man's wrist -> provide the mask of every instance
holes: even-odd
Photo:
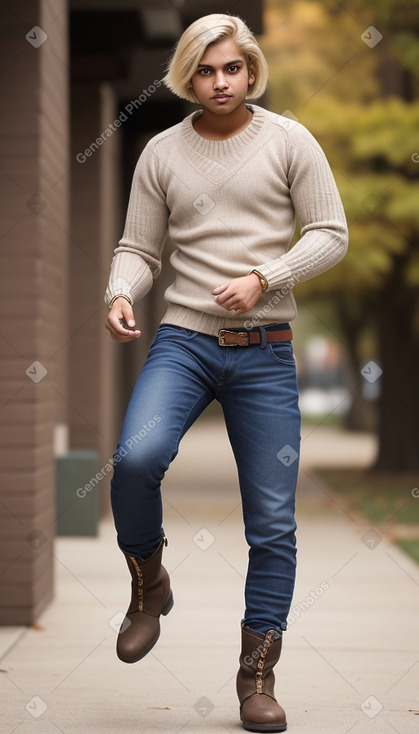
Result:
[[[126,300],[131,306],[133,306],[133,302],[132,302],[130,297],[124,294],[118,294],[114,296],[113,296],[109,303],[109,308],[111,309],[114,303],[117,299],[122,298]]]
[[[263,294],[267,289],[269,285],[267,280],[265,276],[261,274],[258,270],[254,269],[253,269],[250,274],[254,273],[258,278],[260,282],[262,289]]]

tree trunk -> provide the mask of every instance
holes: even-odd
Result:
[[[390,472],[410,472],[419,470],[419,382],[418,375],[419,353],[419,338],[414,322],[418,299],[418,290],[404,285],[404,274],[409,262],[409,257],[405,255],[396,259],[390,278],[377,296],[377,321],[380,355],[380,365],[383,372],[381,378],[381,393],[379,401],[379,423],[378,428],[379,450],[375,469]]]
[[[351,380],[351,407],[345,419],[345,425],[348,430],[361,431],[371,428],[371,419],[366,401],[362,393],[362,377],[360,371],[360,364],[359,343],[365,328],[365,314],[368,310],[365,304],[360,305],[359,301],[355,304],[356,308],[354,310],[354,302],[351,295],[350,302],[342,293],[336,297],[336,307],[339,319],[340,328],[346,344],[348,364]]]

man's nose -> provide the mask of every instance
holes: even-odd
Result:
[[[218,72],[215,77],[214,86],[215,88],[220,89],[225,89],[228,85],[227,79],[226,78],[224,72]]]

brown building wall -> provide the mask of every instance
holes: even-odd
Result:
[[[0,198],[3,205],[0,283],[1,302],[0,353],[2,369],[0,424],[0,600],[0,624],[30,624],[51,599],[53,585],[53,542],[55,531],[55,471],[53,451],[54,424],[66,421],[66,272],[68,237],[68,177],[67,94],[68,80],[67,35],[67,12],[58,12],[53,2],[26,0],[9,12],[3,8],[2,30],[9,62],[0,79],[1,99],[8,102],[1,112],[3,174],[0,181]],[[41,27],[48,37],[38,48],[25,38],[29,31],[35,44],[41,37],[34,26]]]

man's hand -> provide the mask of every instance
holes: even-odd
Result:
[[[132,307],[126,299],[121,297],[115,300],[109,313],[105,326],[109,331],[113,339],[119,342],[128,342],[141,336],[141,331],[137,331]]]
[[[216,302],[228,311],[234,311],[238,314],[246,313],[254,307],[262,294],[262,286],[259,278],[254,272],[249,275],[235,279],[213,290],[211,294],[216,296]]]

